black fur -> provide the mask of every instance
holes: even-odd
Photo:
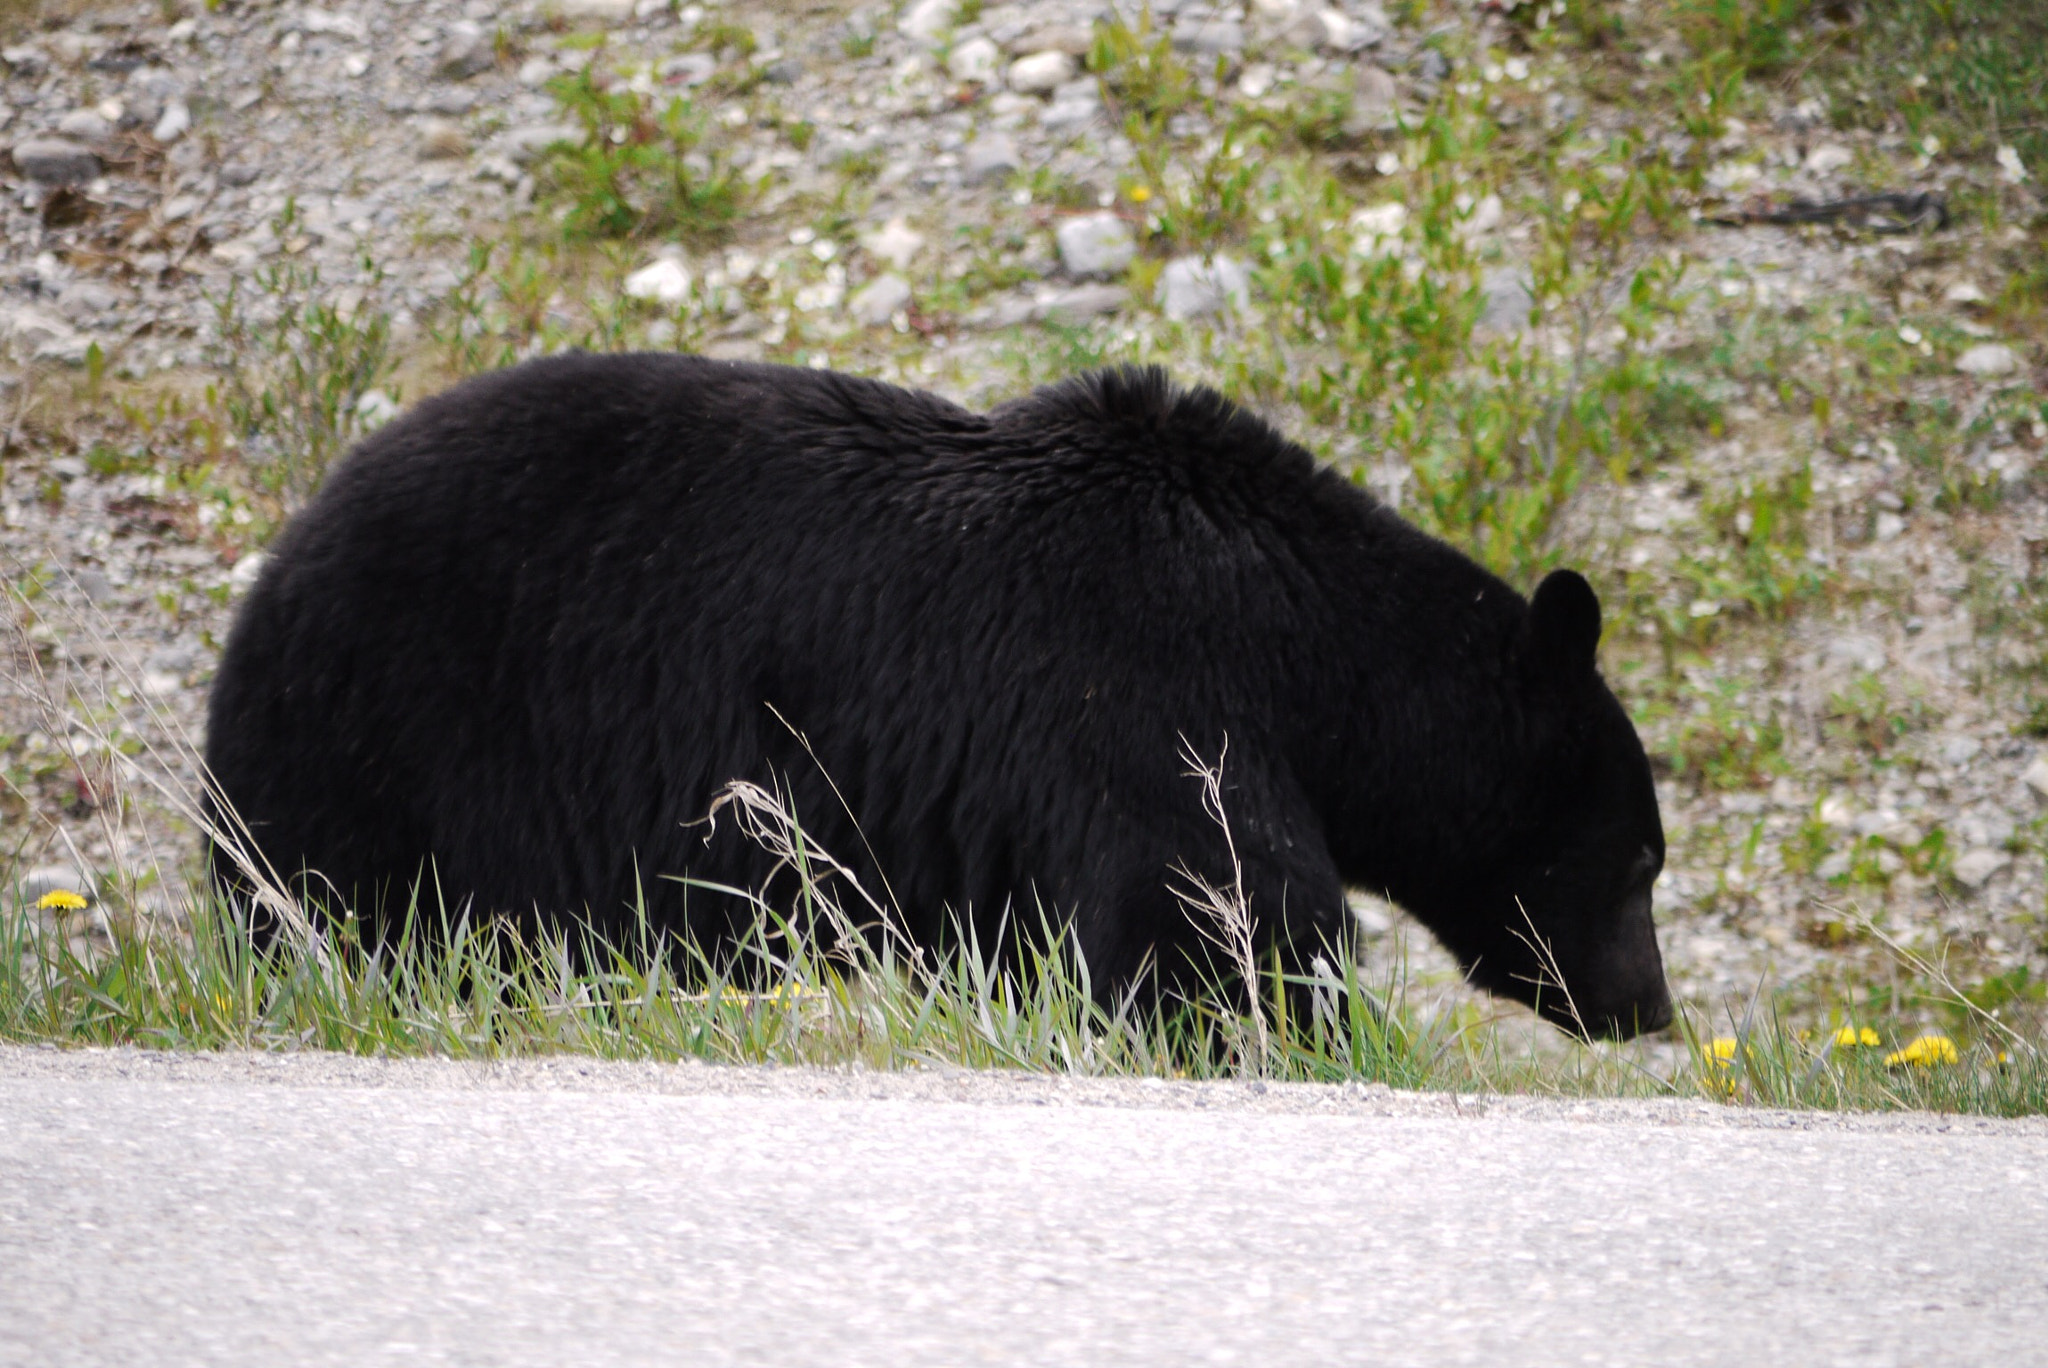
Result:
[[[1670,1014],[1648,904],[1664,846],[1650,775],[1635,732],[1595,669],[1599,605],[1578,575],[1552,575],[1534,604],[1207,390],[1178,390],[1157,370],[1093,373],[979,415],[933,396],[821,371],[645,355],[549,359],[479,379],[429,401],[359,446],[279,539],[235,626],[212,695],[207,756],[218,786],[280,871],[316,870],[377,926],[428,866],[443,899],[524,919],[570,913],[622,934],[638,888],[656,925],[717,944],[743,908],[661,875],[749,887],[766,873],[765,857],[724,822],[708,842],[698,821],[729,779],[782,784],[811,835],[895,895],[914,937],[937,944],[958,915],[989,945],[1003,918],[1069,917],[1098,985],[1126,983],[1152,952],[1171,973],[1201,945],[1168,880],[1177,864],[1223,878],[1223,842],[1181,760],[1182,739],[1211,761],[1228,745],[1225,800],[1261,938],[1297,956],[1346,937],[1345,885],[1386,893],[1429,925],[1486,988],[1528,1001],[1546,970],[1527,941],[1547,942],[1578,1013],[1596,1033],[1662,1026]],[[1553,986],[1539,1006],[1568,1026],[1572,1011]]]

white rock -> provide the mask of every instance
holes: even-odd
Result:
[[[947,58],[947,71],[956,81],[988,84],[993,82],[997,74],[1001,56],[1000,48],[988,38],[976,36],[955,44]]]
[[[103,145],[111,139],[114,131],[114,122],[98,109],[80,108],[69,112],[58,121],[57,130],[60,135],[90,144]]]
[[[633,19],[636,0],[558,0],[559,12],[562,18],[573,23],[584,23],[611,26],[627,23]]]
[[[691,274],[679,261],[669,257],[662,257],[626,277],[623,288],[627,297],[670,305],[678,304],[688,297],[691,286]]]
[[[1063,289],[1047,289],[1036,294],[1030,303],[1027,316],[1034,321],[1047,321],[1068,325],[1078,324],[1119,311],[1127,303],[1128,292],[1123,286],[1109,284],[1085,284]]]
[[[252,588],[263,569],[267,558],[265,552],[253,551],[242,556],[231,569],[228,578],[228,586],[231,595],[240,595]]]
[[[2002,850],[1979,846],[1966,851],[1956,859],[1953,868],[1954,878],[1968,888],[1980,888],[1994,875],[2012,863],[2012,855]]]
[[[2012,348],[2002,343],[1982,343],[1968,349],[1959,356],[1955,364],[1956,370],[1965,374],[1982,377],[1994,377],[2012,374],[2020,368],[2020,359]]]
[[[362,21],[351,15],[337,13],[309,7],[298,16],[297,27],[304,32],[315,34],[330,34],[358,40],[364,39],[368,33]]]
[[[1943,298],[1946,303],[1964,305],[1985,303],[1986,297],[1980,287],[1970,280],[1963,280],[1951,285],[1944,291]]]
[[[1315,17],[1320,29],[1316,44],[1328,52],[1353,53],[1376,43],[1385,36],[1388,26],[1383,14],[1372,13],[1362,18],[1355,18],[1341,10],[1332,7],[1322,9]]]
[[[1012,63],[1007,74],[1007,83],[1012,90],[1025,94],[1048,95],[1074,79],[1076,70],[1073,58],[1061,51],[1047,50],[1025,56]]]
[[[156,142],[167,145],[175,142],[189,130],[191,123],[190,109],[183,100],[173,100],[168,102],[152,129],[152,137]]]
[[[1404,205],[1396,200],[1357,210],[1348,222],[1353,234],[1352,249],[1356,255],[1369,256],[1396,254],[1401,250],[1401,238],[1408,214]]]
[[[1136,256],[1137,245],[1129,227],[1112,212],[1104,211],[1068,219],[1059,226],[1055,236],[1059,256],[1066,270],[1076,276],[1113,276],[1125,270]]]
[[[929,46],[935,45],[956,23],[959,0],[916,0],[904,12],[897,23],[899,31],[914,41]]]
[[[861,237],[860,244],[869,253],[900,271],[907,269],[926,242],[925,236],[913,229],[903,217],[894,217],[887,221],[882,228]]]
[[[906,280],[893,273],[886,273],[874,279],[853,294],[847,302],[847,312],[857,322],[870,327],[886,326],[899,311],[907,308],[912,301],[912,289]]]
[[[1241,262],[1222,256],[1206,259],[1189,254],[1170,261],[1161,273],[1157,289],[1157,299],[1163,313],[1171,319],[1188,320],[1246,310],[1250,300],[1250,274]]]
[[[31,359],[56,361],[76,365],[85,361],[92,340],[59,317],[28,303],[0,310],[0,340],[19,356]]]
[[[2048,752],[2036,757],[2022,776],[2024,782],[2037,796],[2048,800]]]
[[[1804,162],[1805,170],[1816,175],[1827,175],[1849,165],[1855,158],[1851,150],[1838,144],[1822,144],[1809,151]]]
[[[374,431],[398,416],[401,409],[396,400],[383,390],[373,388],[360,395],[354,406],[357,423],[363,431]]]
[[[976,186],[1008,176],[1018,169],[1020,161],[1015,143],[1007,134],[1000,132],[986,132],[977,137],[963,149],[961,156],[961,180],[967,186]]]

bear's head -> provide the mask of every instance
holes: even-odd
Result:
[[[1651,890],[1664,862],[1665,844],[1650,768],[1635,728],[1596,668],[1602,611],[1593,590],[1578,573],[1558,570],[1534,594],[1513,651],[1509,686],[1519,694],[1489,859],[1475,861],[1453,881],[1462,885],[1446,918],[1424,917],[1457,956],[1474,985],[1532,1006],[1546,1019],[1580,1036],[1622,1039],[1669,1025],[1672,1008],[1652,918]]]

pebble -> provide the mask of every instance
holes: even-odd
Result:
[[[34,305],[19,304],[0,309],[0,344],[4,344],[19,357],[77,365],[84,363],[91,341],[61,318]]]
[[[558,0],[561,18],[571,23],[611,27],[624,24],[634,19],[636,0]]]
[[[914,41],[933,47],[956,23],[959,0],[916,0],[902,14],[898,22],[899,31]]]
[[[1128,301],[1128,292],[1123,286],[1106,284],[1085,284],[1069,288],[1049,290],[1035,297],[1031,304],[1029,316],[1033,321],[1047,321],[1069,325],[1082,323],[1120,311]]]
[[[1136,257],[1137,246],[1130,228],[1113,212],[1104,211],[1066,219],[1056,231],[1055,238],[1061,263],[1070,274],[1077,276],[1112,276],[1122,273]]]
[[[870,327],[887,326],[899,311],[907,309],[912,300],[912,288],[904,278],[892,272],[877,277],[852,295],[847,302],[847,313],[857,322]]]
[[[926,244],[926,237],[911,227],[905,219],[899,216],[890,219],[879,229],[860,238],[860,245],[872,255],[900,271],[906,269]]]
[[[2024,784],[2042,799],[2048,799],[2048,753],[2036,757],[2022,775]]]
[[[1169,319],[1191,320],[1244,311],[1250,304],[1250,275],[1244,264],[1227,256],[1208,258],[1190,255],[1179,257],[1169,262],[1161,272],[1157,288],[1157,298],[1162,311]]]
[[[449,80],[464,80],[491,69],[497,63],[494,45],[478,24],[464,19],[451,24],[436,59],[434,75]]]
[[[29,180],[46,185],[73,185],[89,181],[100,175],[101,161],[93,151],[67,138],[42,137],[23,140],[12,147],[12,157],[19,172]]]
[[[624,292],[630,298],[670,305],[679,304],[688,297],[691,287],[691,275],[681,262],[671,257],[662,257],[627,276],[623,285]]]
[[[1018,169],[1020,161],[1015,142],[1009,135],[999,132],[988,132],[976,137],[961,153],[961,178],[964,185],[977,186],[1008,177]]]
[[[2001,343],[1981,343],[1966,350],[1956,360],[1955,369],[1963,374],[1987,378],[2011,375],[2020,369],[2020,359],[2011,347]]]
[[[966,83],[989,84],[995,80],[1001,59],[1001,51],[991,39],[977,36],[955,44],[947,58],[947,71],[955,80]]]
[[[510,129],[497,141],[509,158],[517,164],[526,165],[538,159],[551,147],[558,143],[580,143],[583,136],[582,128],[572,124],[554,122],[524,125]]]
[[[190,109],[183,100],[173,100],[167,103],[162,113],[153,125],[151,135],[156,142],[167,145],[175,143],[188,131],[191,125]]]
[[[1854,156],[1850,149],[1838,144],[1822,144],[1809,151],[1804,162],[1804,169],[1815,175],[1826,176],[1847,166],[1853,162]]]
[[[1023,94],[1049,95],[1075,78],[1076,71],[1074,59],[1064,52],[1057,50],[1047,50],[1025,56],[1012,63],[1007,74],[1007,85],[1013,90]]]
[[[1977,847],[1966,851],[1954,861],[1953,874],[1958,882],[1972,889],[1981,888],[1991,877],[2011,863],[2013,857],[2007,852],[1987,847]]]
[[[1204,56],[1233,56],[1242,52],[1247,42],[1243,24],[1233,19],[1199,19],[1175,25],[1172,37],[1172,46],[1179,50]]]
[[[235,562],[228,576],[228,586],[231,595],[241,595],[253,587],[261,573],[267,560],[266,553],[253,551],[245,554]]]

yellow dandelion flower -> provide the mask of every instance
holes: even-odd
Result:
[[[1736,1037],[1719,1037],[1712,1040],[1709,1045],[1708,1056],[1711,1062],[1725,1066],[1732,1062],[1740,1045]]]
[[[1134,187],[1129,191],[1128,196],[1132,202],[1141,204],[1149,201],[1153,196],[1153,192],[1148,186],[1139,185]]]
[[[1881,1038],[1873,1029],[1866,1027],[1860,1029],[1852,1026],[1843,1026],[1833,1037],[1833,1044],[1839,1048],[1866,1047],[1878,1047],[1881,1043]]]
[[[1900,1050],[1887,1056],[1884,1062],[1889,1067],[1911,1064],[1923,1067],[1931,1067],[1938,1064],[1952,1064],[1958,1061],[1958,1054],[1954,1041],[1943,1035],[1923,1035],[1909,1042]]]
[[[88,900],[77,892],[66,889],[54,889],[41,896],[37,901],[37,909],[75,911],[88,907]]]

